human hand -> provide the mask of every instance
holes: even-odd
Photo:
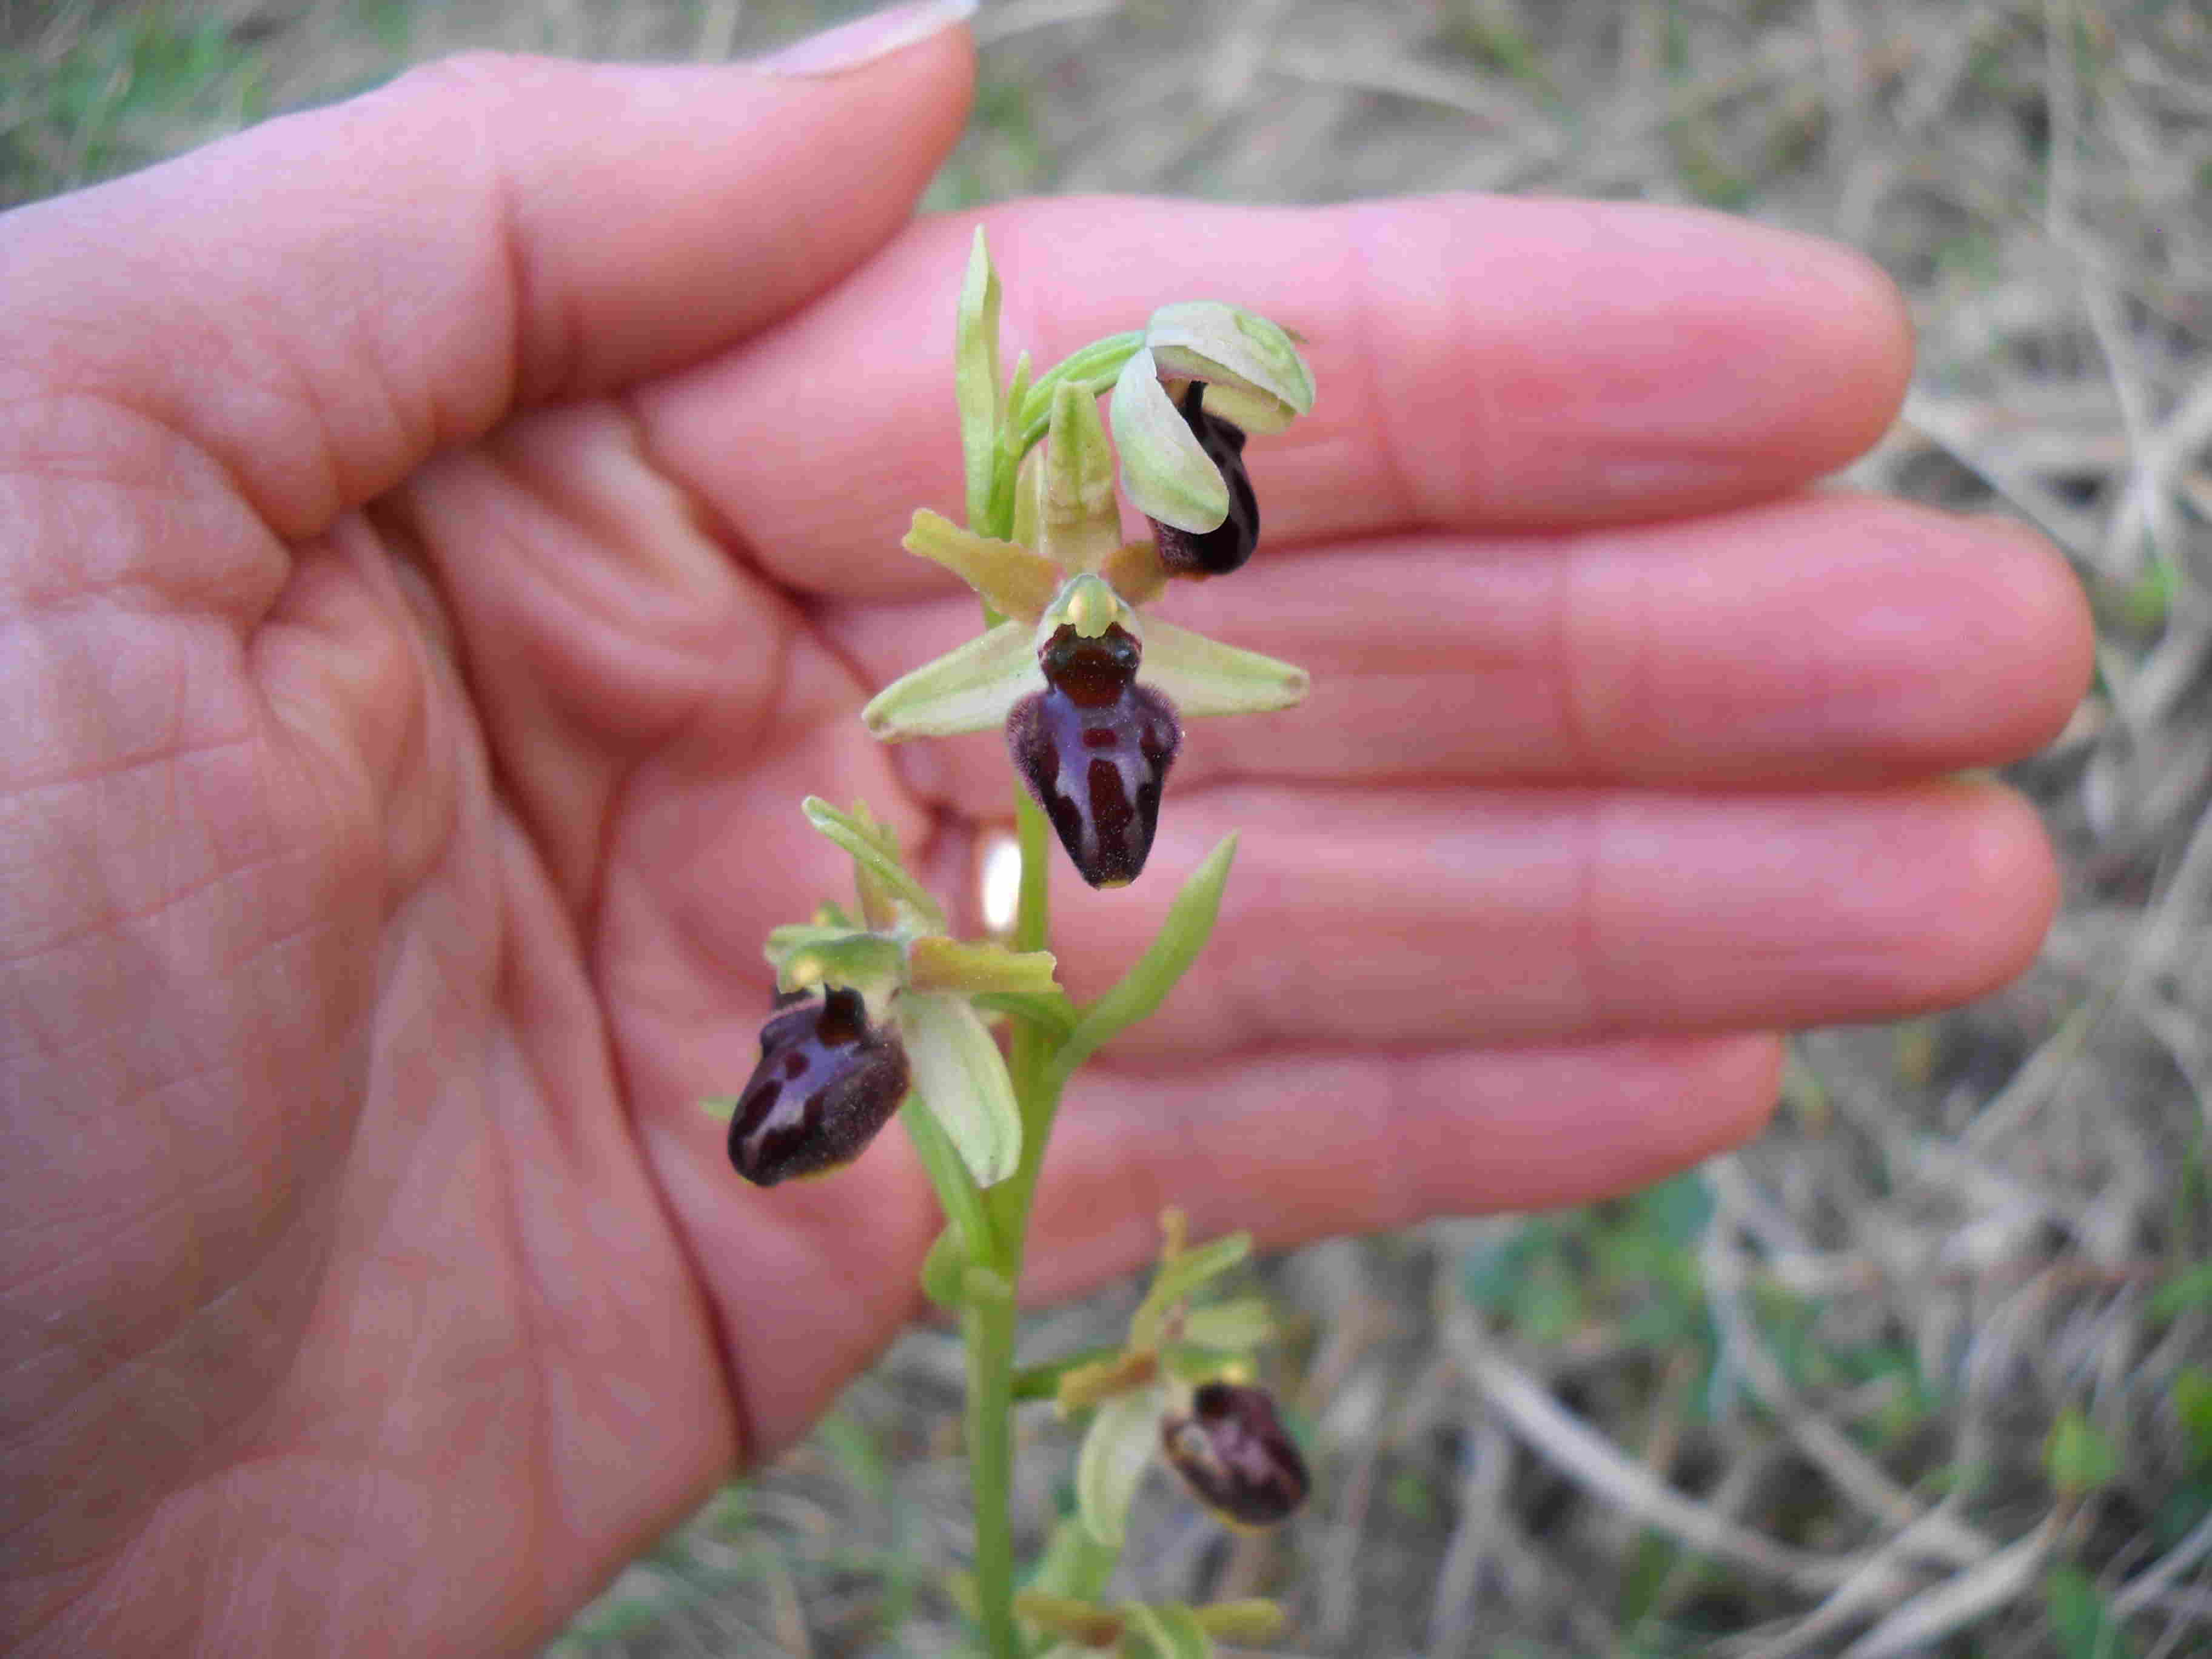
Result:
[[[0,1016],[5,1045],[0,1627],[21,1652],[486,1652],[539,1637],[739,1459],[770,1455],[908,1317],[933,1209],[896,1137],[830,1181],[757,1193],[734,1178],[697,1100],[744,1079],[765,1000],[760,938],[844,879],[795,808],[802,793],[868,800],[955,891],[1014,786],[989,738],[886,752],[855,718],[870,691],[975,627],[974,602],[896,548],[911,508],[959,499],[945,360],[968,222],[899,227],[964,113],[968,48],[956,34],[830,79],[471,61],[0,224],[7,498]],[[1908,349],[1893,297],[1851,258],[1701,213],[1462,199],[1303,212],[1063,200],[988,214],[1014,337],[1045,358],[1173,298],[1218,293],[1308,335],[1320,410],[1249,454],[1267,534],[1245,573],[1167,602],[1176,619],[1314,670],[1304,710],[1192,731],[1144,883],[1106,896],[1058,883],[1066,975],[1080,993],[1125,963],[1198,849],[1228,827],[1250,829],[1204,974],[1089,1072],[1063,1114],[1037,1220],[1036,1294],[1065,1293],[1142,1259],[1163,1200],[1274,1243],[1447,1212],[1568,1201],[1636,1184],[1750,1133],[1773,1096],[1774,1027],[1881,1016],[1972,995],[2025,964],[2054,902],[2048,853],[2024,806],[1941,775],[2029,750],[2060,723],[2087,674],[2086,615],[2061,565],[2016,530],[1802,488],[1869,443],[1895,410]]]

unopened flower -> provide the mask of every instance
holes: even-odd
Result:
[[[1170,1410],[1160,1421],[1160,1443],[1164,1456],[1201,1503],[1228,1519],[1246,1526],[1264,1527],[1279,1523],[1304,1503],[1310,1480],[1301,1455],[1277,1417],[1273,1401],[1264,1390],[1248,1385],[1216,1380],[1196,1389],[1188,1410]]]
[[[1161,566],[1171,576],[1205,576],[1232,572],[1248,561],[1257,544],[1258,505],[1242,454],[1248,432],[1278,432],[1313,406],[1313,377],[1287,332],[1262,317],[1217,301],[1198,301],[1164,307],[1152,315],[1141,348],[1125,363],[1112,394],[1112,421],[1125,490],[1153,525]]]
[[[979,1186],[990,1186],[1012,1172],[1018,1162],[1022,1129],[1004,1058],[973,1002],[977,996],[1055,994],[1053,957],[949,938],[943,909],[905,869],[891,833],[860,808],[849,815],[810,798],[804,808],[814,826],[854,856],[863,926],[828,906],[811,921],[774,929],[765,948],[785,1002],[762,1030],[762,1059],[743,1091],[731,1102],[730,1158],[738,1172],[760,1186],[835,1169],[859,1156],[912,1090]]]

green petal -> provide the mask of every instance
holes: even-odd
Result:
[[[1115,384],[1110,405],[1114,438],[1120,453],[1123,484],[1133,503],[1148,517],[1194,533],[1214,530],[1226,520],[1231,504],[1228,485],[1160,384],[1158,368],[1151,353],[1140,350],[1129,359]]]
[[[1036,548],[1062,569],[1070,573],[1096,570],[1121,544],[1119,509],[1115,493],[1114,453],[1098,412],[1096,393],[1064,381],[1056,390],[1046,445]]]
[[[779,991],[805,990],[825,982],[859,989],[873,1007],[902,976],[902,953],[896,939],[867,931],[786,927],[770,933],[765,954],[776,971]]]
[[[1124,1542],[1127,1515],[1137,1490],[1158,1445],[1160,1416],[1167,1401],[1164,1389],[1155,1384],[1110,1400],[1098,1408],[1087,1431],[1079,1455],[1076,1480],[1079,1511],[1087,1529],[1101,1544],[1117,1547]]]
[[[961,996],[908,993],[899,997],[895,1014],[912,1069],[914,1083],[927,1109],[952,1142],[977,1185],[987,1188],[1012,1174],[1019,1158],[1022,1129],[1012,1085],[1001,1051],[974,1010]]]
[[[878,694],[862,712],[863,720],[872,735],[890,742],[918,736],[949,735],[1001,726],[1012,706],[1024,696],[1044,688],[1029,623],[1010,620],[908,674]]]
[[[1247,1232],[1224,1237],[1177,1255],[1162,1264],[1143,1303],[1131,1319],[1129,1346],[1146,1350],[1158,1346],[1168,1313],[1206,1282],[1241,1264],[1251,1255],[1252,1238]]]
[[[934,930],[941,931],[945,924],[942,910],[932,896],[907,872],[897,856],[896,841],[884,828],[841,811],[819,798],[809,796],[800,805],[811,825],[854,858],[865,902],[871,886],[906,904]]]
[[[1164,692],[1184,717],[1267,712],[1293,706],[1307,696],[1310,681],[1306,671],[1291,664],[1222,643],[1189,630],[1149,617],[1146,623],[1139,680]]]
[[[955,391],[963,436],[967,503],[971,520],[979,520],[988,507],[997,449],[1000,391],[999,350],[1000,287],[988,252],[983,229],[977,226],[956,318]]]
[[[1183,1322],[1180,1340],[1194,1346],[1227,1352],[1246,1352],[1270,1343],[1282,1334],[1268,1304],[1258,1297],[1246,1297],[1188,1309]]]
[[[1004,617],[1034,623],[1058,589],[1064,574],[1048,560],[1024,545],[974,533],[927,509],[916,510],[902,545],[911,553],[942,565],[957,574]]]

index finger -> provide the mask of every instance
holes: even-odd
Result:
[[[1017,204],[981,216],[1004,282],[1006,355],[1026,347],[1041,368],[1095,337],[1142,325],[1153,306],[1193,296],[1232,299],[1304,335],[1322,393],[1315,414],[1248,450],[1269,544],[1425,527],[1568,526],[1710,509],[1781,495],[1846,463],[1875,439],[1896,411],[1910,368],[1910,333],[1897,293],[1873,264],[1839,246],[1698,210],[1456,196],[1317,209],[1229,208],[1146,199],[1069,198]],[[949,392],[951,319],[974,218],[963,214],[914,226],[854,278],[764,338],[637,397],[655,456],[721,513],[772,574],[799,588],[867,596],[921,591],[944,579],[894,552],[916,506],[959,514],[961,471]]]

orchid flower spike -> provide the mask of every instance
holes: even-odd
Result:
[[[1297,704],[1309,689],[1304,670],[1139,614],[1172,574],[1154,542],[1121,542],[1113,457],[1093,389],[1062,380],[1054,390],[1044,445],[1024,463],[1014,490],[1012,539],[981,536],[925,510],[916,513],[905,548],[954,570],[1006,622],[886,687],[863,711],[869,731],[886,741],[1005,727],[1012,759],[1085,879],[1096,888],[1124,885],[1141,871],[1152,842],[1164,777],[1181,745],[1181,718],[1271,711]],[[1137,461],[1132,447],[1158,448],[1151,428],[1122,440],[1121,473],[1169,479],[1189,471],[1179,452]],[[1184,446],[1197,447],[1170,404],[1166,409]],[[1226,491],[1220,472],[1200,453],[1217,491]]]
[[[729,1155],[737,1171],[759,1186],[836,1169],[858,1157],[912,1091],[981,1187],[1013,1173],[1021,1147],[1020,1120],[1005,1060],[973,1002],[977,996],[1054,994],[1054,958],[1048,952],[1015,952],[993,942],[959,943],[946,935],[944,910],[902,866],[896,836],[860,805],[848,814],[811,797],[803,806],[813,826],[853,856],[861,915],[858,927],[836,905],[823,906],[811,922],[779,927],[769,933],[764,954],[776,972],[780,1006],[761,1033],[762,1060],[738,1096],[707,1105],[730,1116]]]

